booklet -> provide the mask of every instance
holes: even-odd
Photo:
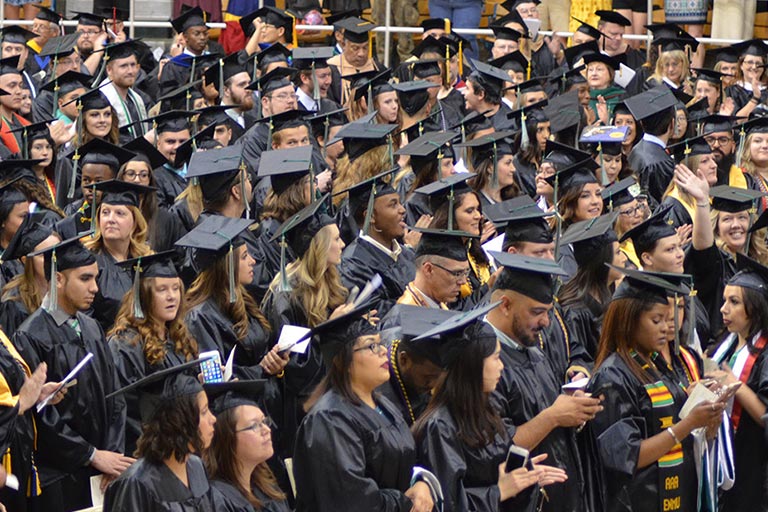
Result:
[[[86,364],[93,358],[93,354],[89,352],[70,372],[60,383],[53,393],[52,393],[37,405],[36,409],[38,413],[49,403],[52,398],[71,382],[74,381],[75,376],[79,373]]]

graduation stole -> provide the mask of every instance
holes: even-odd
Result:
[[[757,358],[763,350],[768,342],[768,338],[762,334],[755,344],[755,350],[750,352],[746,362],[739,376],[739,380],[746,386],[747,382]],[[731,418],[734,432],[738,430],[738,428],[743,410],[740,402],[736,398],[733,402]]]
[[[672,392],[659,374],[636,352],[632,351],[631,356],[655,382],[643,385],[651,401],[653,420],[649,426],[648,438],[654,436],[672,426],[679,411]],[[684,477],[681,471],[684,460],[683,448],[681,443],[676,443],[667,454],[657,460],[659,499],[659,510],[670,511],[683,510],[682,490],[684,486],[682,481]],[[654,353],[653,360],[658,355]]]
[[[739,167],[732,165],[729,171],[728,185],[734,187],[746,189],[747,185],[746,179],[744,175],[744,171]]]
[[[491,274],[488,266],[477,261],[469,251],[467,254],[470,266],[473,272],[478,279],[481,285],[482,285],[488,282]],[[469,279],[460,287],[460,297],[464,298],[470,295],[473,291],[472,285]]]
[[[689,385],[702,379],[701,378],[695,359],[687,348],[681,346],[679,357],[683,365],[683,368],[688,378],[688,383]]]
[[[680,191],[677,186],[674,186],[668,195],[668,197],[671,197],[677,200],[685,209],[689,215],[692,220],[695,215],[695,206],[687,201],[681,196]]]

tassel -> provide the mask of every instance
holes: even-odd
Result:
[[[600,161],[602,186],[605,187],[608,185],[608,179],[607,174],[605,170],[604,159],[603,152],[602,143],[598,143],[598,150]],[[612,206],[611,209],[612,211]]]
[[[218,94],[220,101],[223,95],[224,85],[224,63],[223,59],[220,59],[219,64],[219,71],[218,75],[219,87]]]
[[[692,285],[689,294],[689,298],[687,307],[686,318],[688,326],[687,339],[687,346],[692,348],[693,344],[695,327],[695,303],[697,292]],[[691,282],[691,286],[693,283]]]
[[[297,18],[290,12],[286,10],[284,13],[291,17],[291,41],[293,48],[297,48],[299,46],[296,25],[297,27]]]
[[[186,93],[185,103],[185,107],[188,112],[190,109],[190,101],[192,97],[191,93],[192,92],[188,89]]]
[[[692,150],[687,142],[686,141],[686,146],[684,152],[684,161],[686,166],[689,167],[689,156],[692,151]]]
[[[373,39],[373,35],[372,31],[368,31],[367,35],[368,39],[368,53],[367,57],[369,62],[372,58]],[[358,25],[362,25],[364,24],[360,24]]]
[[[555,255],[554,260],[557,261],[559,260],[559,249],[562,226],[562,218],[557,209],[558,201],[559,177],[559,173],[556,172],[554,181],[553,190],[553,202],[555,214],[556,227],[555,234]]]
[[[673,312],[674,322],[674,351],[675,355],[680,355],[680,337],[679,332],[680,328],[678,307],[678,303],[680,298],[678,294],[674,294],[674,308]]]
[[[315,185],[315,179],[314,168],[310,159],[309,170],[309,174],[310,196],[310,201],[313,202],[315,201],[317,192]]]
[[[261,92],[261,87],[258,83],[257,86],[257,96],[258,98],[256,102],[256,111],[257,118],[261,118],[262,116],[262,106],[261,101],[262,97]],[[254,78],[255,76],[256,70],[256,66],[254,66]],[[255,82],[255,77],[254,80]]]
[[[72,161],[73,161],[69,187],[67,194],[67,199],[73,199],[75,194],[76,184],[76,180],[78,172],[79,160],[80,159],[79,148],[76,148],[75,153],[73,156]]]
[[[461,40],[459,40],[458,47],[458,56],[459,80],[463,75],[463,44]]]
[[[452,33],[451,32],[451,20],[448,18],[444,18],[444,31],[448,34]]]
[[[394,160],[393,140],[391,135],[390,133],[387,137],[388,143],[388,153],[390,164],[390,169],[393,169],[395,165]]]
[[[134,318],[139,319],[144,319],[145,317],[141,306],[140,297],[140,275],[142,270],[141,263],[141,257],[139,257],[138,261],[134,269],[133,292],[133,314]]]
[[[190,75],[188,83],[190,83],[194,82],[195,78],[196,60],[196,58],[192,57],[191,68]]]
[[[313,82],[313,99],[319,111],[320,99],[320,93],[319,84],[317,79],[315,66],[315,62],[313,60],[311,70]]]
[[[444,81],[443,86],[447,88],[450,87],[450,49],[449,45],[446,45],[445,50],[444,76]]]
[[[528,59],[527,72],[527,77],[526,81],[531,80],[532,66],[532,59]]]
[[[28,129],[25,127],[22,131],[22,156],[26,161],[29,157],[29,150]],[[54,105],[56,105],[56,99],[54,99]]]
[[[98,211],[98,209],[95,204],[96,200],[96,188],[94,183],[93,192],[93,199],[94,204],[89,205],[91,213],[90,226],[90,230],[91,238],[95,238],[96,232],[96,218]]]
[[[96,77],[91,84],[92,89],[93,88],[97,87],[99,83],[100,83],[105,72],[106,65],[109,59],[109,56],[106,50],[104,55]]]
[[[235,260],[234,249],[231,241],[228,254],[228,267],[229,303],[231,304],[236,301],[235,276]]]
[[[287,243],[285,239],[285,235],[284,232],[281,236],[280,247],[280,291],[290,291],[291,287],[287,277],[286,260],[286,253]]]
[[[54,311],[58,308],[57,285],[57,262],[56,249],[52,250],[51,262],[50,277],[51,275],[49,290],[49,311]]]
[[[527,117],[524,110],[521,113],[521,149],[525,151],[529,148],[530,144],[530,137],[527,126]]]
[[[376,184],[374,180],[368,201],[364,223],[363,230],[363,234],[367,235],[369,231],[371,221],[374,207],[376,191]]]
[[[739,135],[740,139],[739,141],[738,150],[736,154],[735,165],[740,168],[742,167],[742,155],[744,148],[745,144],[746,134],[742,124],[740,128]]]
[[[497,146],[496,140],[493,143],[492,176],[492,188],[496,189],[498,186],[497,163],[498,163]]]
[[[454,204],[455,200],[454,187],[451,185],[448,197],[448,230],[451,231],[455,228],[453,226],[454,222]]]
[[[367,114],[371,114],[373,111],[373,100],[372,85],[369,81],[367,95]]]
[[[157,142],[158,138],[157,127],[158,125],[156,120],[153,120],[153,125],[152,129],[154,133],[154,140],[153,144],[155,148],[156,150],[157,148]],[[173,163],[174,162],[169,163],[172,165]]]
[[[250,206],[246,191],[246,180],[248,180],[247,170],[245,164],[241,161],[239,168],[241,172],[241,188],[242,200],[244,204],[245,210],[245,218],[250,220]]]
[[[327,146],[329,133],[330,123],[329,116],[325,116],[324,124],[323,141],[323,145],[321,151],[323,161],[325,161],[327,157]]]

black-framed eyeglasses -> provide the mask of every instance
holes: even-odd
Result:
[[[353,349],[353,352],[358,352],[368,350],[370,350],[372,354],[376,355],[382,352],[382,348],[386,350],[388,347],[388,343],[379,341],[377,342],[371,343],[355,349]]]
[[[457,270],[452,270],[434,262],[432,262],[432,266],[433,265],[443,270],[448,273],[453,277],[457,279],[467,278],[470,274],[470,268]]]
[[[252,431],[257,432],[261,430],[265,427],[271,430],[275,425],[274,421],[270,417],[266,416],[261,420],[241,429],[236,430],[236,434],[237,433],[248,431]]]
[[[641,204],[638,205],[634,207],[619,211],[619,214],[622,215],[630,217],[640,214],[645,210],[645,206]]]
[[[712,146],[716,143],[721,146],[723,146],[731,142],[733,139],[729,137],[725,136],[719,137],[704,137],[705,141],[711,146]]]

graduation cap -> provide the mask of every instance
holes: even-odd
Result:
[[[10,25],[2,28],[2,33],[0,33],[0,41],[9,43],[26,45],[25,44],[36,36],[36,34],[18,25]]]
[[[499,155],[512,154],[516,153],[510,141],[515,134],[515,131],[499,131],[478,137],[470,141],[457,144],[454,147],[463,147],[472,148],[471,164],[473,169],[479,167],[482,162],[487,159],[492,159],[493,163],[492,170],[493,174],[492,179],[494,186],[498,184],[496,170]]]
[[[5,183],[0,189],[0,202],[7,204],[14,204],[26,200],[25,198],[19,200],[19,194],[24,195],[14,188],[7,188],[17,180],[25,180],[31,184],[38,185],[39,182],[35,174],[32,170],[33,166],[41,162],[43,160],[23,160],[12,158],[0,161],[0,175]]]
[[[557,183],[562,194],[566,194],[570,189],[592,183],[599,183],[594,173],[600,166],[590,157],[587,159],[577,162],[562,170],[558,170],[554,175],[544,178],[551,186],[555,187]]]
[[[330,368],[334,359],[346,346],[354,344],[359,337],[377,335],[377,328],[361,315],[371,308],[366,304],[362,304],[349,312],[326,321],[314,327],[307,336],[316,335],[318,344],[325,366]]]
[[[535,133],[538,123],[542,123],[550,121],[543,108],[548,104],[548,99],[544,100],[519,108],[508,113],[506,118],[515,121],[515,126],[518,127],[521,133],[520,138],[520,149],[527,150],[530,144],[530,131]]]
[[[328,111],[324,111],[321,106],[320,112],[312,113],[304,119],[310,123],[315,138],[322,134],[323,137],[322,156],[324,160],[328,152],[326,146],[328,146],[330,127],[344,126],[349,123],[345,113],[348,109],[348,107]]]
[[[292,63],[294,67],[300,70],[310,70],[330,67],[326,60],[334,56],[334,47],[299,47],[292,50]]]
[[[34,18],[50,22],[58,25],[64,18],[62,15],[54,11],[49,8],[39,4],[30,4],[39,10]]]
[[[0,75],[11,74],[21,74],[21,71],[18,70],[19,54],[14,56],[5,58],[0,60]]]
[[[28,254],[29,258],[39,255],[44,255],[44,268],[46,271],[46,278],[50,280],[49,293],[49,307],[54,311],[58,306],[56,280],[56,273],[65,270],[87,266],[96,263],[96,259],[93,253],[86,249],[80,241],[82,234],[60,242],[53,246]]]
[[[151,122],[154,130],[157,135],[168,132],[180,132],[186,130],[190,130],[190,123],[189,119],[197,113],[193,111],[171,110],[147,119],[140,122]]]
[[[390,183],[384,180],[399,168],[393,168],[376,175],[339,192],[334,192],[334,195],[339,195],[344,193],[348,193],[348,203],[349,215],[354,218],[364,210],[366,213],[362,231],[365,235],[368,233],[373,212],[375,199],[385,196],[398,193]]]
[[[604,35],[600,30],[586,22],[579,19],[571,15],[571,18],[580,24],[576,31],[591,37],[595,40],[599,40]]]
[[[421,169],[431,161],[436,159],[439,165],[440,160],[446,156],[451,142],[458,135],[454,132],[428,132],[423,135],[415,139],[394,153],[397,156],[406,155],[411,157],[411,163],[414,173],[418,174]]]
[[[235,273],[237,268],[234,250],[245,244],[245,240],[241,235],[254,222],[248,219],[232,218],[219,215],[210,215],[188,233],[176,241],[176,246],[194,248],[193,259],[201,271],[207,269],[222,257],[228,257],[229,302],[234,303],[236,299],[236,286]]]
[[[576,67],[576,63],[586,55],[596,53],[600,53],[600,48],[596,41],[590,41],[588,42],[573,46],[564,49],[564,56],[569,68],[572,69]]]
[[[227,410],[242,406],[251,406],[260,407],[259,402],[263,395],[267,380],[265,379],[259,379],[257,380],[235,380],[227,382],[219,382],[203,384],[203,388],[208,396],[211,411],[217,416]]]
[[[617,59],[608,55],[599,52],[597,53],[588,53],[583,56],[583,61],[585,65],[595,62],[602,62],[607,66],[615,71],[619,69],[620,63]]]
[[[518,49],[516,51],[506,54],[501,57],[489,61],[489,65],[506,71],[511,70],[517,72],[521,72],[525,73],[529,66],[530,62]],[[507,81],[512,80],[508,78]]]
[[[241,194],[247,218],[249,217],[250,207],[245,188],[248,177],[240,146],[229,146],[222,148],[196,152],[191,155],[187,172],[187,178],[198,178],[204,201],[210,201],[224,190],[229,188],[239,175],[241,180]]]
[[[55,119],[49,119],[39,122],[23,126],[10,130],[10,133],[20,133],[22,142],[21,147],[21,155],[22,159],[28,159],[29,157],[28,152],[31,141],[43,138],[49,138],[50,134],[48,126]]]
[[[497,40],[508,40],[518,42],[521,38],[525,38],[524,34],[514,29],[504,26],[497,25],[493,25],[489,28],[491,28]]]
[[[177,148],[175,155],[174,161],[170,162],[173,166],[173,167],[178,169],[189,163],[189,161],[192,156],[205,142],[213,140],[213,137],[215,133],[216,125],[209,125],[203,129],[200,130],[193,136],[188,139]],[[215,149],[213,148],[205,148],[208,149]]]
[[[148,278],[179,278],[178,273],[175,265],[173,261],[175,254],[174,250],[169,250],[141,257],[126,260],[117,263],[117,265],[133,273],[133,299],[134,303],[133,316],[138,319],[145,318],[140,299],[140,285],[141,279]]]
[[[364,75],[368,78],[361,78],[358,76],[352,80],[352,87],[354,90],[353,100],[357,101],[364,97],[367,97],[367,110],[369,114],[373,112],[374,108],[374,98],[380,94],[393,91],[395,90],[393,86],[389,81],[391,77],[391,69],[385,69],[379,72],[372,72],[372,74],[362,73],[359,75]]]
[[[50,80],[40,86],[40,90],[47,90],[53,92],[57,92],[58,96],[66,94],[80,88],[89,89],[89,84],[92,78],[90,75],[70,70],[61,75]]]
[[[111,107],[108,99],[101,90],[101,86],[90,90],[89,90],[76,98],[65,104],[63,106],[69,105],[71,103],[76,103],[80,112],[84,112],[92,110],[99,110]]]
[[[699,44],[697,40],[692,38],[685,38],[680,37],[676,38],[659,38],[654,40],[652,43],[661,47],[661,52],[680,51],[686,52],[688,51],[695,52]]]
[[[272,150],[263,152],[259,164],[258,173],[259,177],[269,176],[274,193],[280,195],[292,185],[308,174],[313,173],[312,158],[312,145],[291,148]]]
[[[611,211],[623,205],[631,202],[641,195],[641,191],[640,186],[633,177],[629,177],[615,183],[604,189],[601,193],[606,209]]]
[[[706,68],[691,68],[691,71],[695,72],[697,76],[697,80],[703,80],[721,87],[722,85],[722,78],[726,76],[731,76],[721,72]]]
[[[548,244],[554,241],[550,228],[545,218],[551,216],[554,212],[544,212],[528,195],[523,195],[486,207],[483,212],[496,226],[503,227],[505,231],[503,246],[505,251],[516,242],[527,242]]]
[[[110,166],[116,174],[121,165],[136,156],[136,154],[121,147],[110,143],[102,139],[96,138],[69,153],[66,157],[73,160],[77,154],[80,166],[87,164],[100,164]]]
[[[198,6],[193,7],[185,10],[177,17],[171,20],[171,24],[176,32],[180,34],[193,27],[206,27],[207,29],[206,20],[211,17]]]
[[[255,63],[254,70],[254,76],[252,76],[253,81],[256,81],[255,74],[256,69],[264,71],[268,65],[277,62],[288,62],[292,54],[291,50],[287,48],[279,42],[275,42],[275,43],[255,54],[253,58]]]
[[[451,20],[447,18],[427,18],[429,19],[422,20],[419,25],[425,32],[429,30],[441,30],[447,33],[451,33]]]
[[[768,55],[768,45],[760,39],[751,39],[735,44],[730,47],[731,51],[740,56],[747,55],[757,56],[762,58],[765,60]]]
[[[163,106],[162,111],[177,110],[191,110],[195,100],[203,97],[200,87],[202,86],[202,79],[188,82],[172,90],[158,98],[156,102],[160,103],[167,102],[167,104]]]
[[[434,308],[427,308],[405,304],[395,304],[388,315],[397,319],[397,326],[396,330],[400,340],[399,345],[409,353],[415,354],[428,360],[440,368],[447,368],[445,353],[442,349],[444,338],[440,334],[424,338],[421,335],[435,328],[448,319],[461,313],[453,311]]]
[[[448,212],[448,230],[454,230],[454,207],[456,198],[462,194],[472,191],[472,189],[466,181],[477,176],[473,173],[457,173],[440,179],[418,188],[414,192],[428,197],[432,212],[434,212],[443,204],[447,202]]]
[[[441,60],[435,59],[420,59],[410,65],[414,80],[422,80],[434,76],[440,76],[442,72],[441,71],[440,64]]]
[[[644,26],[653,34],[655,40],[662,38],[674,38],[681,37],[685,32],[679,25],[672,23],[653,23]]]
[[[578,162],[585,161],[592,156],[588,153],[580,150],[568,145],[552,140],[547,140],[542,161],[550,163],[554,166],[556,170],[562,170]]]
[[[678,162],[687,161],[688,157],[693,156],[711,154],[713,151],[703,136],[697,136],[685,140],[670,146],[667,148]]]
[[[736,258],[737,273],[728,281],[727,285],[743,287],[754,290],[759,292],[765,294],[768,289],[768,269],[753,259],[741,253],[737,253]]]
[[[244,63],[240,61],[240,56],[239,52],[234,52],[219,60],[205,71],[204,76],[205,83],[209,85],[214,85],[217,89],[220,97],[223,93],[226,81],[240,73],[247,73],[250,75],[247,62]]]
[[[551,131],[553,134],[561,132],[571,128],[576,127],[576,133],[581,132],[578,128],[581,123],[582,117],[582,108],[579,101],[578,91],[574,90],[557,96],[551,99],[548,104],[544,109],[545,113],[549,119],[551,124]]]
[[[248,85],[247,89],[256,90],[260,91],[261,95],[265,96],[278,89],[288,86],[293,87],[291,80],[291,77],[298,71],[294,68],[286,67],[278,67],[265,74],[255,81]]]
[[[284,28],[287,39],[290,35],[290,42],[295,47],[299,46],[295,29],[296,17],[288,11],[286,11],[270,6],[264,6],[248,16],[254,16],[250,21],[252,27],[252,22],[255,17],[261,18],[264,23],[279,28]]]
[[[358,17],[358,18],[362,16],[363,12],[361,9],[349,9],[341,11],[326,16],[326,23],[333,26],[335,31],[340,29],[340,22],[348,18]]]
[[[598,217],[577,222],[568,227],[560,239],[560,243],[566,245],[571,244],[573,248],[573,254],[577,263],[581,266],[586,264],[607,245],[609,245],[618,240],[613,228],[619,212],[614,211]]]
[[[714,65],[720,62],[736,64],[740,57],[740,52],[736,50],[730,46],[726,47],[713,49],[714,55]]]
[[[498,68],[477,60],[470,59],[474,69],[470,75],[470,77],[478,82],[483,88],[488,88],[500,95],[505,82],[511,81],[509,75],[502,69]]]
[[[743,118],[735,116],[729,116],[717,114],[713,114],[705,117],[700,120],[702,124],[702,133],[706,135],[716,132],[731,132],[733,129],[733,124]]]
[[[421,233],[421,238],[419,243],[416,248],[415,253],[416,258],[427,255],[435,255],[462,262],[468,259],[467,253],[468,245],[465,239],[474,238],[479,238],[479,235],[472,234],[464,231],[456,230],[413,227],[410,228]]]
[[[142,185],[132,182],[113,179],[94,183],[93,188],[103,192],[101,204],[132,206],[140,209],[141,200],[145,194],[155,192],[157,188]]]
[[[662,112],[675,106],[676,102],[676,97],[667,85],[662,84],[649,90],[631,97],[624,100],[625,104],[634,118],[639,121]]]
[[[344,141],[344,146],[348,156],[351,161],[359,157],[368,151],[386,144],[391,140],[391,135],[399,126],[395,124],[374,124],[362,123],[358,121],[348,124],[337,133],[335,139]],[[333,140],[329,143],[331,144],[337,140]]]
[[[127,58],[133,55],[137,57],[141,54],[141,46],[139,45],[139,41],[134,39],[123,42],[111,44],[103,48],[105,60],[111,60]],[[93,83],[97,83],[96,79]]]
[[[472,133],[492,129],[493,126],[489,118],[485,116],[486,112],[471,111],[458,122],[457,124],[450,127],[451,130],[456,130],[458,129],[461,135],[461,141],[462,143],[466,142],[466,137],[467,133]]]
[[[555,276],[567,276],[566,272],[553,260],[532,257],[504,252],[491,251],[490,256],[504,269],[495,284],[494,289],[506,289],[514,291],[543,304],[550,304],[554,301]]]
[[[673,205],[668,205],[658,209],[653,215],[640,224],[629,230],[620,239],[620,243],[628,239],[632,240],[638,258],[645,252],[649,252],[656,242],[661,239],[672,236],[678,236],[672,221],[666,218]]]
[[[328,200],[330,196],[326,195],[310,204],[294,215],[284,221],[270,241],[273,242],[279,239],[281,248],[280,271],[281,289],[285,291],[290,290],[286,269],[286,246],[291,248],[297,258],[302,258],[309,249],[313,239],[324,227],[335,223],[335,219],[327,213]]]
[[[436,353],[433,357],[435,363],[442,368],[446,368],[459,360],[465,349],[475,343],[482,343],[486,345],[489,351],[493,350],[497,343],[497,337],[491,325],[482,321],[485,316],[499,305],[499,301],[476,307],[468,311],[456,313],[412,340],[411,344],[415,343],[431,345]],[[433,340],[439,339],[438,344]]]
[[[370,52],[372,31],[376,26],[371,22],[358,17],[348,17],[338,22],[336,26],[344,30],[343,38],[351,42],[359,44],[369,42],[369,54]]]
[[[619,13],[615,11],[609,10],[597,10],[594,14],[598,16],[601,22],[612,23],[625,27],[631,26],[632,22],[624,16]]]
[[[421,58],[424,53],[434,53],[443,56],[445,52],[446,47],[448,47],[450,52],[455,53],[453,47],[449,44],[449,40],[445,38],[437,38],[431,35],[424,38],[416,45],[411,53],[414,57]],[[402,64],[408,64],[411,63],[407,61]]]
[[[670,294],[684,295],[688,295],[689,289],[666,278],[667,274],[639,270],[628,268],[622,268],[611,265],[606,265],[614,270],[626,276],[613,295],[613,300],[624,299],[640,300],[645,302],[650,301],[666,305]]]
[[[230,105],[215,105],[198,109],[195,111],[198,115],[196,121],[198,127],[206,127],[212,125],[217,125],[226,124],[233,119],[226,112],[233,107]]]
[[[88,26],[92,26],[102,28],[105,17],[91,13],[79,11],[73,11],[74,15],[71,19],[77,20],[79,25]]]
[[[427,103],[429,96],[428,89],[440,87],[438,84],[424,80],[413,80],[415,81],[402,82],[391,85],[397,92],[401,108],[408,114],[412,116],[421,110]]]
[[[537,5],[541,4],[541,0],[507,0],[500,4],[500,5],[506,9],[506,10],[511,12],[516,10],[518,6],[527,3],[533,3]]]
[[[103,7],[100,11],[105,19],[112,21],[128,21],[129,17],[127,12],[113,5],[114,6],[108,7]]]
[[[622,144],[626,138],[628,131],[628,127],[624,126],[597,126],[591,127],[583,132],[579,142],[583,144],[589,144],[593,151],[597,156],[600,164],[601,174],[601,182],[603,186],[607,186],[609,181],[604,164],[604,154],[615,156],[620,155],[622,150]]]
[[[142,423],[153,421],[159,411],[174,409],[175,405],[180,398],[190,396],[196,396],[204,390],[196,375],[199,373],[201,360],[195,360],[152,373],[106,396],[105,400],[136,389],[139,394],[139,410]]]
[[[16,232],[9,242],[5,250],[0,253],[0,263],[18,259],[34,251],[34,248],[53,234],[52,228],[35,221],[33,215],[28,213],[25,216]],[[0,191],[1,195],[3,190],[9,185],[4,185]]]
[[[712,208],[719,211],[732,213],[736,213],[755,209],[757,200],[766,195],[764,192],[749,189],[745,189],[723,185],[710,188],[710,195],[712,198]]]

